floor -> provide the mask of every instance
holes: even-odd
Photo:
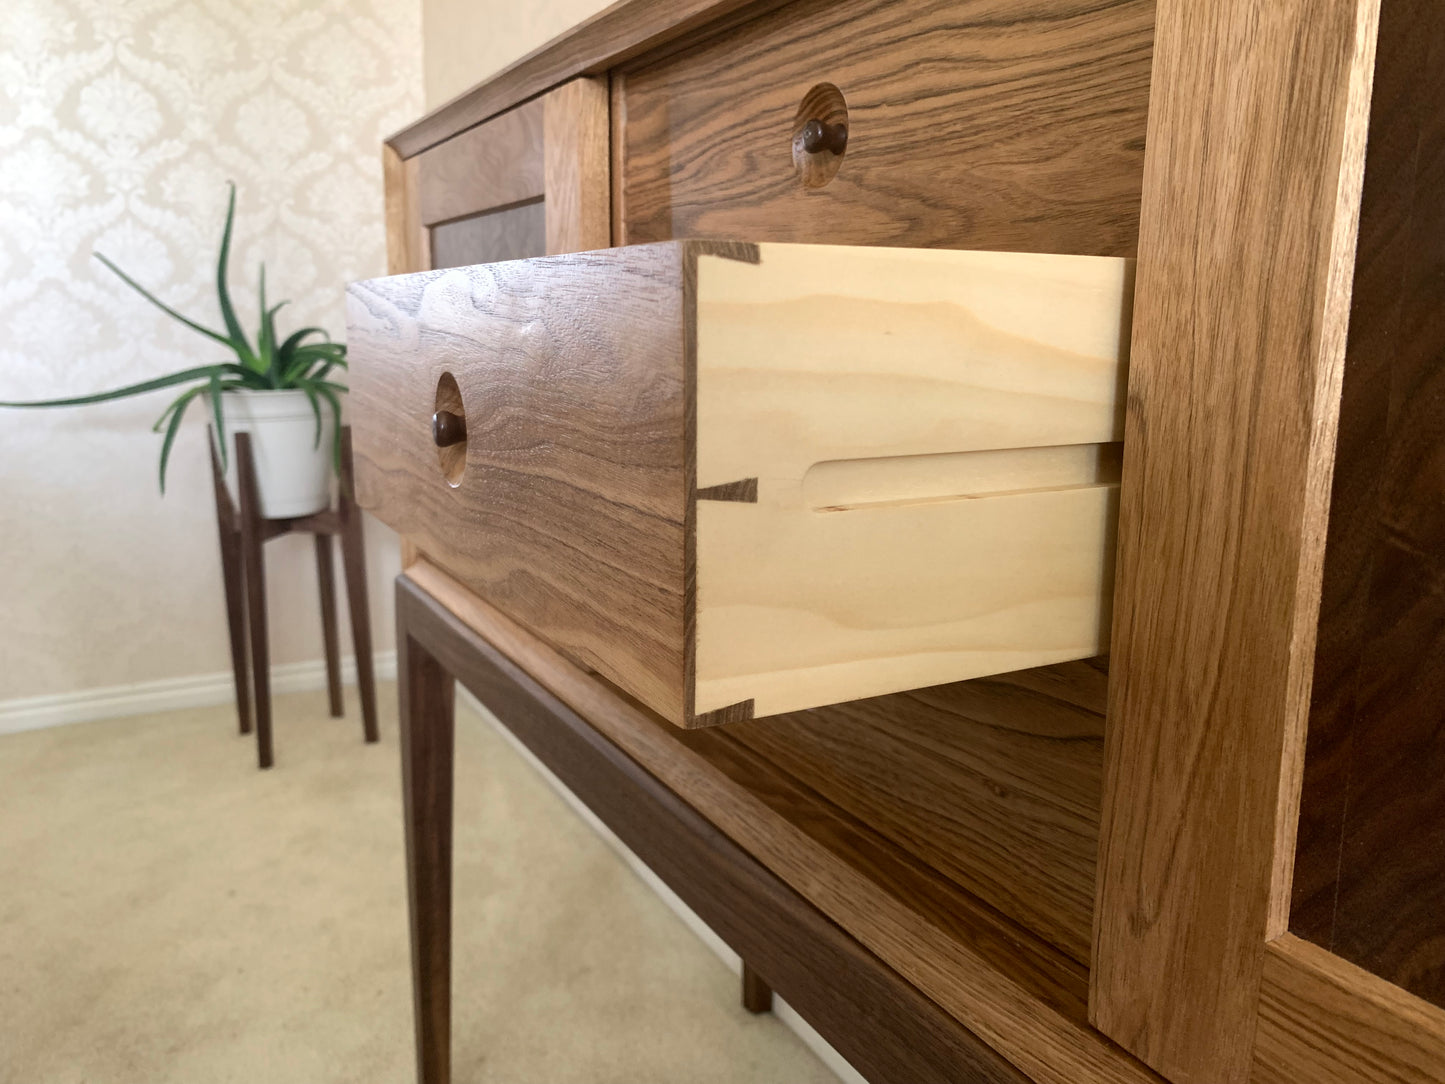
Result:
[[[413,1073],[394,690],[385,686],[381,746],[363,746],[351,688],[348,720],[329,719],[321,692],[277,697],[276,769],[258,773],[251,742],[236,736],[231,708],[209,708],[67,726],[0,737],[0,1081],[4,1084],[267,1084],[408,1081]],[[737,979],[489,726],[458,703],[454,1080],[514,1084],[645,1082],[836,1084],[837,1079],[773,1016],[751,1017],[739,1008]]]

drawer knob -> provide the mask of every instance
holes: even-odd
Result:
[[[447,410],[439,410],[432,416],[432,435],[437,448],[446,448],[465,441],[467,437],[466,423],[464,418]]]
[[[831,124],[818,119],[810,119],[804,126],[801,133],[802,144],[805,151],[815,154],[828,151],[836,155],[843,154],[847,144],[848,136],[847,126],[843,124]]]

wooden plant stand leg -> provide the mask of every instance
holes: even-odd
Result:
[[[365,548],[361,508],[355,505],[350,426],[342,429],[342,468],[339,505],[341,543],[356,663],[358,691],[362,706],[363,725],[365,741],[373,743],[379,739],[373,656],[366,577]]]
[[[771,988],[745,960],[742,965],[742,1007],[752,1014],[760,1014],[770,1012],[773,1006],[773,992]]]
[[[454,679],[437,660],[408,634],[405,602],[399,591],[397,613],[399,704],[407,876],[409,893],[418,1084],[448,1084],[450,1077],[450,1013],[453,797],[454,777]]]
[[[344,712],[335,590],[332,538],[329,534],[318,532],[314,536],[320,603],[325,654],[330,716],[341,717]]]
[[[249,662],[246,640],[247,627],[242,545],[238,514],[228,491],[212,431],[209,444],[218,523],[218,530],[239,732],[244,735],[252,731]]]
[[[273,765],[271,704],[269,676],[268,627],[266,608],[263,547],[266,537],[266,524],[262,518],[249,433],[241,433],[236,435],[236,450],[240,504],[241,548],[244,556],[248,614],[251,637],[251,657],[254,681],[258,766],[266,770]]]

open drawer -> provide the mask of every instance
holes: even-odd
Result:
[[[801,245],[671,242],[385,278],[352,285],[348,305],[358,500],[485,599],[680,726],[710,725],[1100,654],[1106,650],[1133,264],[1102,257]]]

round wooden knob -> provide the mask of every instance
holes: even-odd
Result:
[[[439,410],[432,416],[432,435],[437,448],[445,448],[462,442],[467,439],[466,423],[463,417],[446,410]]]
[[[810,119],[804,126],[801,133],[801,139],[804,150],[814,154],[827,151],[840,156],[845,150],[848,138],[848,127],[843,124],[830,124],[818,119]]]

